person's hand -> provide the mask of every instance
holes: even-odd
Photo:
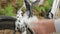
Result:
[[[49,34],[53,32],[55,32],[54,21],[51,19],[42,19],[44,20],[40,20],[36,22],[37,21],[32,22],[31,26],[33,27],[30,27],[34,30],[35,34]]]

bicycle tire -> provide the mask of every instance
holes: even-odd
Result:
[[[0,16],[0,30],[6,30],[4,29],[14,30],[13,34],[15,34],[16,30],[15,32],[15,24],[16,18],[11,17],[7,16]],[[33,33],[31,29],[28,28],[27,31],[29,32],[26,34],[30,33],[28,34],[32,34]],[[18,32],[20,32],[19,30]]]
[[[16,18],[11,17],[7,16],[0,16],[0,30],[6,30],[6,29],[10,30],[14,30],[13,34],[15,34],[15,24]]]

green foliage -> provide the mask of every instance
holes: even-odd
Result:
[[[23,6],[22,10],[25,14],[26,11],[26,8],[24,7]]]
[[[41,10],[45,10],[46,9],[42,6],[38,6],[36,5],[35,4],[34,9],[38,11],[36,12],[41,12]]]
[[[36,9],[36,15],[37,15],[42,11],[49,11],[51,8],[53,1],[54,0],[48,0],[44,2],[43,6],[39,6],[35,5],[34,8],[35,11]],[[13,4],[9,4],[6,8],[5,6],[5,10],[3,7],[2,9],[0,5],[0,15],[6,15],[11,16],[15,16],[14,12],[13,14],[14,8],[12,5]],[[18,0],[17,3],[18,9],[22,6],[23,2],[23,0]],[[24,8],[21,10],[25,12],[27,10]]]
[[[18,0],[17,3],[18,7],[20,8],[22,6],[23,2],[23,0]]]
[[[53,1],[55,0],[49,0],[44,3],[45,9],[47,11],[49,11],[52,7]]]
[[[53,6],[52,5],[54,0],[48,0],[49,5]]]
[[[5,9],[7,17],[8,16],[14,16],[15,14],[13,12],[14,7],[11,6],[13,5],[8,5]]]
[[[47,0],[44,4],[45,11],[49,11],[51,8],[51,6]]]
[[[44,11],[45,13],[45,8],[43,6],[39,6],[35,5],[34,8],[36,10],[35,15],[39,16],[37,15],[40,13],[42,12],[40,11]]]
[[[11,16],[15,16],[17,14],[14,14],[14,10],[15,8],[11,5],[13,4],[7,3],[9,4],[5,5],[6,7],[5,8],[1,8],[1,4],[0,7],[0,15],[4,15]],[[17,3],[18,8],[20,8],[22,6],[23,0],[18,0]],[[8,0],[8,1],[9,1],[10,0]],[[8,6],[7,7],[7,5],[8,5]]]
[[[13,14],[14,7],[10,4],[5,8],[1,8],[0,6],[0,15],[4,15],[11,16],[15,16],[14,12]]]
[[[0,15],[4,15],[6,13],[5,10],[0,7]]]
[[[38,5],[34,6],[34,9],[38,10],[36,11],[46,10],[44,11],[49,11],[51,9],[53,2],[53,0],[48,0],[44,2],[43,6],[36,6]]]
[[[40,7],[36,5],[34,7],[35,10],[40,11]]]
[[[42,6],[39,6],[35,5],[34,8],[36,10],[35,14],[36,12],[37,15],[43,11],[44,13],[46,11],[47,12],[52,8],[53,0],[47,0],[47,2],[46,0]]]

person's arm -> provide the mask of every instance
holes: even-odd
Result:
[[[43,20],[38,20],[36,23],[36,21],[31,23],[34,23],[30,25],[33,27],[31,27],[34,31],[36,34],[49,34],[53,32],[56,32],[55,27],[55,23],[53,22],[56,22],[52,19],[41,19]],[[36,25],[33,25],[34,24]]]

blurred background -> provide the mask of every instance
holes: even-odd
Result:
[[[16,16],[17,11],[18,11],[23,4],[24,2],[24,0],[0,0],[0,15],[4,15],[11,16]],[[54,0],[41,0],[43,1],[39,0],[42,1],[37,5],[36,3],[33,7],[33,10],[32,10],[34,14],[35,15],[39,17],[39,14],[42,14],[43,17],[45,13],[46,12],[50,11]],[[25,12],[27,10],[24,8],[21,10]]]

